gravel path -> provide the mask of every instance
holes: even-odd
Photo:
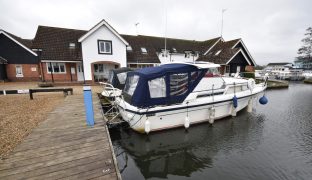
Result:
[[[29,95],[14,95],[0,96],[0,159],[7,155],[11,151],[31,132],[33,128],[37,126],[39,122],[45,120],[47,113],[53,110],[56,106],[64,101],[64,97],[62,93],[58,94],[54,94],[53,96],[45,94],[45,95],[36,94],[34,100],[29,100]]]

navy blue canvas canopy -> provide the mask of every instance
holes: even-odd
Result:
[[[125,74],[130,71],[134,71],[130,68],[126,67],[121,67],[123,68],[113,69],[111,70],[109,75],[108,82],[113,85],[113,87],[117,88],[122,90],[124,88],[125,84],[125,82],[119,80],[122,78],[127,78],[125,77],[127,76],[118,78],[118,74],[120,74],[125,73]]]
[[[152,107],[158,105],[167,105],[171,104],[182,103],[184,100],[193,90],[204,76],[208,69],[200,69],[196,66],[189,64],[166,64],[157,67],[153,67],[145,68],[130,72],[128,72],[128,75],[125,88],[123,92],[125,100],[132,105],[139,107]]]

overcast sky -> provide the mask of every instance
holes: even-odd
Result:
[[[227,9],[224,13],[224,18],[223,39],[228,40],[238,38],[242,38],[257,64],[263,65],[271,62],[292,62],[297,55],[297,50],[301,45],[301,40],[306,29],[312,25],[312,0],[197,0],[96,0],[0,0],[0,28],[23,38],[34,38],[36,31],[38,25],[61,27],[88,30],[102,19],[104,19],[116,29],[120,34],[136,34],[135,23],[139,22],[137,29],[139,34],[145,35],[164,36],[166,31],[166,37],[189,39],[190,40],[206,40],[220,36],[221,28],[221,15],[222,9]],[[167,32],[165,27],[167,16]]]

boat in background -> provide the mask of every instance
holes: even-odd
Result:
[[[215,123],[213,121],[230,115],[235,116],[237,112],[248,106],[248,111],[251,112],[254,98],[266,89],[267,85],[266,81],[257,85],[253,79],[248,79],[228,77],[222,77],[216,74],[219,65],[211,63],[197,62],[195,63],[176,63],[164,64],[157,67],[150,67],[141,69],[127,73],[127,78],[125,86],[121,96],[116,97],[115,103],[123,120],[129,123],[130,127],[134,130],[141,133],[146,133],[183,126],[187,129],[190,125],[203,122]],[[261,103],[266,105],[267,99],[263,96]]]

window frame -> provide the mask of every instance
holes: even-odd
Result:
[[[16,65],[15,68],[16,73],[16,77],[24,77],[23,74],[23,70],[22,65]],[[19,73],[18,74],[17,69],[20,68],[21,73]]]
[[[111,55],[113,54],[113,50],[112,41],[110,40],[97,40],[98,52],[98,54]],[[110,50],[112,51],[108,52],[102,52],[100,47],[100,43],[104,43],[104,49],[107,49],[105,47],[105,43],[110,43]]]
[[[50,74],[51,74],[51,70],[50,72],[49,69],[50,63],[51,63],[51,67],[52,65],[51,69],[53,74],[66,74],[66,63],[63,62],[47,62],[46,65],[47,69],[47,73]],[[60,65],[63,64],[64,66],[64,72],[55,72],[53,66],[54,68],[54,64],[56,64],[57,63],[60,70],[61,70]]]

